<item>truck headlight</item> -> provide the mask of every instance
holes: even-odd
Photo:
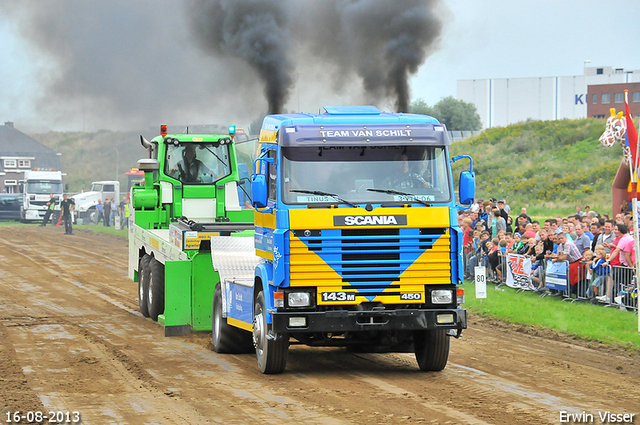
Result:
[[[292,292],[288,294],[288,307],[306,307],[310,305],[310,294],[307,292]]]
[[[453,290],[432,290],[431,293],[431,302],[434,304],[452,304],[453,300]]]

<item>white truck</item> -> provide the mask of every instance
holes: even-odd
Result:
[[[63,195],[62,171],[33,171],[29,170],[24,172],[23,204],[21,210],[21,221],[25,222],[43,220],[51,194],[53,194],[56,203],[54,216],[59,215],[59,203],[62,199]]]
[[[98,219],[98,213],[96,209],[99,198],[103,204],[106,198],[115,198],[116,202],[120,202],[120,185],[119,181],[97,181],[92,182],[90,191],[77,194],[72,196],[75,202],[75,210],[77,215],[77,219],[82,220],[84,224],[91,223],[97,223]]]

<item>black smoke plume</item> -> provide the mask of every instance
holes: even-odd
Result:
[[[362,80],[368,99],[376,103],[386,98],[395,99],[397,112],[406,112],[410,101],[408,80],[418,69],[437,46],[442,28],[441,16],[442,10],[439,0],[404,0],[399,2],[384,0],[324,0],[317,2],[310,2],[308,15],[321,18],[305,22],[304,28],[299,29],[307,34],[312,51],[324,60],[337,64],[344,71],[335,78],[349,80],[349,74],[355,72]]]
[[[15,69],[15,75],[29,75],[25,90],[0,105],[0,114],[22,126],[29,120],[51,128],[96,129],[138,129],[163,122],[180,124],[203,123],[248,122],[264,109],[259,93],[265,91],[269,112],[281,112],[293,88],[293,76],[298,76],[297,90],[307,96],[307,106],[320,107],[330,98],[342,103],[367,102],[380,105],[392,101],[398,111],[405,111],[410,98],[408,80],[437,46],[442,25],[439,10],[443,8],[439,0],[193,0],[186,2],[167,0],[111,0],[107,2],[79,0],[2,0],[0,4],[0,20],[15,30],[20,39],[19,55],[28,57],[32,70]],[[300,72],[301,67],[314,72],[313,79]],[[15,105],[27,105],[20,116]]]
[[[290,32],[288,26],[288,12],[285,1],[227,0],[202,0],[192,5],[191,14],[195,23],[193,29],[199,44],[212,54],[230,57],[238,57],[245,61],[247,65],[256,71],[256,75],[264,82],[269,114],[281,112],[292,85],[291,71]]]
[[[353,80],[353,72],[361,78],[368,98],[373,102],[394,97],[397,111],[407,111],[410,99],[408,80],[418,69],[435,47],[442,28],[438,10],[439,0],[405,0],[398,2],[383,0],[201,0],[192,7],[196,39],[209,53],[235,56],[244,60],[265,83],[270,112],[278,112],[287,100],[292,82],[293,63],[317,62],[319,67],[330,64],[344,71],[336,75],[338,85],[344,84],[344,80]],[[298,48],[293,50],[294,42]]]

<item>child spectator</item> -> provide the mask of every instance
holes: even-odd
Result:
[[[498,238],[494,238],[491,243],[492,247],[488,257],[491,273],[493,276],[497,276],[493,280],[501,284],[502,280],[501,261],[502,253],[500,245],[499,247],[500,242]],[[505,251],[506,249],[506,241],[503,241],[505,245]]]
[[[593,275],[591,281],[589,295],[592,299],[591,302],[595,304],[596,297],[603,292],[607,280],[611,269],[606,263],[606,251],[602,245],[597,245],[595,252],[595,258],[589,262],[589,268]]]

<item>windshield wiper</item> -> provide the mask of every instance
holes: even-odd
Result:
[[[320,196],[329,196],[334,198],[341,202],[345,203],[355,208],[359,207],[355,204],[345,200],[338,196],[338,195],[327,192],[322,191],[300,190],[292,189],[294,190],[289,190],[289,192],[299,193],[303,193]]]
[[[394,195],[399,195],[412,197],[414,198],[413,200],[422,204],[428,207],[432,206],[428,203],[424,201],[417,198],[415,194],[408,193],[395,190],[391,189],[377,189],[369,188],[366,190],[370,191]]]

